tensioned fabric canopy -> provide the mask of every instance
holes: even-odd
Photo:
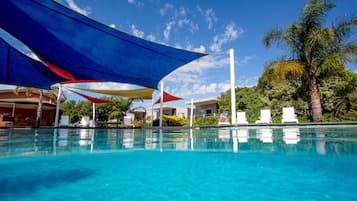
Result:
[[[24,43],[36,54],[40,57],[42,61],[68,79],[73,80],[90,80],[109,81],[135,84],[156,89],[159,81],[165,76],[179,67],[205,55],[203,54],[170,47],[142,39],[117,30],[96,21],[78,13],[52,0],[0,0],[0,27]]]
[[[17,86],[34,87],[44,89],[50,89],[50,86],[53,84],[64,81],[65,79],[55,74],[46,66],[42,63],[31,58],[25,55],[14,48],[7,43],[0,37],[0,84],[19,85]]]
[[[91,89],[75,87],[71,87],[69,88],[76,89],[91,92],[109,95],[116,96],[120,96],[135,99],[152,99],[152,94],[154,90],[155,89],[148,88],[144,88],[128,90],[111,90],[95,89]]]
[[[163,92],[163,102],[175,101],[176,100],[181,100],[182,98],[177,97],[170,94],[166,92]],[[154,105],[160,103],[161,103],[161,97],[159,97],[155,103],[154,104]]]
[[[93,103],[112,103],[110,102],[112,101],[108,100],[97,98],[83,94],[73,90],[66,88],[67,89],[76,94],[84,98],[85,98]]]

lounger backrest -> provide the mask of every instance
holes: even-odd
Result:
[[[294,107],[284,107],[283,110],[283,118],[286,119],[295,119],[295,116]]]
[[[270,109],[263,109],[265,110],[261,110],[261,121],[269,122],[271,119],[271,113]]]

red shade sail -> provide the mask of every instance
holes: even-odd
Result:
[[[93,103],[111,103],[111,101],[109,100],[101,99],[89,96],[78,92],[73,90],[71,90],[67,88],[68,90],[72,92],[85,98]]]
[[[170,94],[166,92],[163,92],[163,102],[175,101],[176,100],[181,100],[182,98],[177,97]],[[155,104],[161,103],[161,97],[154,103]]]

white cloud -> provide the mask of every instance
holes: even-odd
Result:
[[[128,3],[138,7],[144,6],[144,3],[140,1],[134,0],[128,0]]]
[[[155,41],[156,39],[156,38],[153,34],[149,34],[148,36],[147,34],[147,39],[151,41]]]
[[[171,4],[167,3],[164,5],[164,8],[160,9],[160,12],[161,16],[165,16],[167,13],[169,9],[173,9],[175,7]]]
[[[206,49],[204,45],[200,45],[199,47],[193,47],[193,46],[192,44],[188,44],[185,49],[192,51],[197,52],[203,53],[206,52]]]
[[[164,40],[167,41],[169,40],[172,27],[175,23],[174,21],[171,21],[167,24],[166,25],[164,32]]]
[[[197,31],[199,28],[198,24],[193,23],[192,21],[187,18],[181,18],[183,19],[179,19],[177,20],[177,24],[180,28],[187,27],[185,26],[189,27],[189,31],[192,32]]]
[[[205,18],[206,24],[207,22],[208,28],[209,30],[213,28],[214,26],[214,22],[215,24],[218,20],[214,11],[212,8],[208,8],[207,10],[202,9],[200,6],[197,6],[197,9],[201,15]]]
[[[223,33],[219,35],[215,35],[213,39],[213,42],[210,47],[210,50],[214,52],[218,52],[221,51],[222,45],[237,39],[242,33],[243,35],[243,29],[239,28],[240,27],[236,28],[236,25],[233,23],[226,25],[225,29],[224,33]]]
[[[192,83],[180,85],[180,87],[175,87],[171,88],[166,86],[165,90],[168,91],[176,96],[181,97],[186,99],[190,98],[194,96],[207,96],[211,97],[213,96],[217,96],[217,94],[227,91],[230,87],[230,82],[229,80],[218,83]]]
[[[199,25],[196,23],[190,18],[195,15],[190,9],[183,7],[179,7],[181,8],[177,9],[171,4],[165,4],[164,8],[160,9],[160,13],[162,17],[166,15],[170,16],[163,32],[165,42],[170,40],[170,36],[173,31],[177,31],[180,29],[185,29],[191,32],[191,33],[195,32],[199,30]],[[169,10],[170,11],[170,15],[168,15]],[[181,31],[180,34],[184,34]]]
[[[249,77],[238,77],[240,76],[236,77],[237,81],[236,79],[236,87],[249,87],[256,86],[258,82],[259,76]]]
[[[213,28],[213,24],[218,20],[216,16],[215,15],[215,11],[214,13],[213,9],[209,8],[210,9],[207,9],[205,13],[206,21],[208,25],[208,29],[212,29]]]
[[[166,80],[173,83],[197,83],[198,80],[202,80],[203,79],[202,74],[209,70],[209,69],[220,68],[229,65],[229,56],[226,54],[212,54],[214,55],[209,55],[194,61],[181,67],[170,74],[164,78]],[[203,45],[202,48],[204,48]]]
[[[235,62],[237,62],[237,65],[241,65],[246,64],[254,58],[254,56],[244,56],[243,59],[239,59]]]
[[[90,9],[88,8],[84,8],[84,9],[79,7],[74,1],[75,0],[66,0],[67,3],[69,7],[70,8],[75,11],[82,14],[83,15],[84,15],[88,16],[90,13]]]
[[[136,36],[142,38],[144,38],[144,34],[145,36],[144,32],[136,28],[136,26],[132,24],[130,27],[131,29],[131,33]]]

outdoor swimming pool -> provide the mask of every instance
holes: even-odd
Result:
[[[193,130],[107,129],[0,129],[0,200],[33,200],[37,201],[48,200],[62,201],[103,200],[146,200],[189,200],[193,201],[204,200],[316,200],[357,200],[357,194],[355,190],[357,183],[357,125],[348,126],[325,126],[245,127],[209,128]]]

